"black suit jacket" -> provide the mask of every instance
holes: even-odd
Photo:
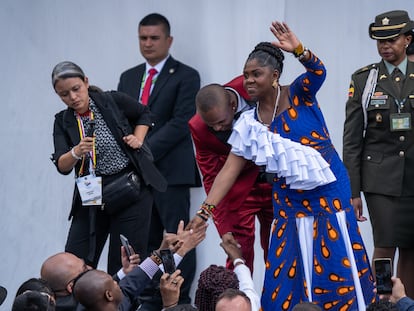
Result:
[[[135,125],[151,125],[147,107],[137,104],[136,100],[120,92],[100,92],[90,91],[89,94],[99,109],[108,127],[116,140],[128,157],[138,173],[142,176],[145,183],[152,186],[159,191],[165,191],[166,187],[166,182],[164,178],[158,171],[145,154],[140,150],[135,150],[127,146],[123,140],[123,136],[133,133],[133,129]],[[55,115],[54,132],[53,132],[55,152],[52,156],[52,160],[58,169],[58,161],[60,157],[74,146],[78,144],[80,140],[77,124],[73,109],[69,108]],[[81,205],[80,197],[76,186],[74,195],[70,217],[74,214]],[[78,172],[82,163],[79,160],[75,167],[75,171]],[[67,175],[72,171],[65,172],[59,171],[61,173]]]
[[[200,87],[200,77],[196,70],[180,62],[169,56],[157,78],[149,99],[148,105],[153,123],[153,128],[147,136],[149,145],[154,157],[155,164],[167,180],[169,185],[178,185],[201,186],[200,176],[196,165],[193,146],[189,129],[188,122],[195,113],[195,97]],[[117,91],[123,92],[137,99],[139,98],[141,84],[145,71],[145,63],[130,69],[121,74]]]

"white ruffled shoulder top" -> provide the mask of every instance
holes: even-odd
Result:
[[[318,151],[312,148],[282,137],[278,134],[270,132],[267,127],[263,125],[255,119],[255,108],[243,113],[235,124],[231,135],[227,142],[232,146],[231,152],[248,160],[252,160],[257,166],[266,166],[266,172],[275,173],[280,177],[285,177],[287,185],[288,183],[291,189],[311,190],[319,186],[337,181],[328,164]]]

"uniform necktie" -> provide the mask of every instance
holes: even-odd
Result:
[[[141,102],[143,105],[147,105],[149,99],[152,83],[154,75],[157,73],[157,70],[153,68],[152,67],[149,71],[149,74],[145,82],[145,83],[141,98]]]
[[[399,70],[398,66],[397,68],[396,66],[391,75],[392,79],[393,82],[398,93],[398,95],[400,95],[402,87],[403,81],[403,77],[404,79],[403,73]]]

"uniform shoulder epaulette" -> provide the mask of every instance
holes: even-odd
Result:
[[[367,66],[365,66],[357,70],[356,70],[354,74],[358,74],[369,71],[370,70],[374,68],[378,68],[378,63],[374,63],[372,64],[371,64]]]

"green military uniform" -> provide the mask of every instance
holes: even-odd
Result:
[[[406,225],[404,223],[411,222],[409,228],[412,236],[403,239],[402,243],[400,235],[406,235],[407,232],[390,233],[390,231],[384,231],[373,223],[374,241],[376,247],[409,246],[401,244],[414,244],[414,230],[410,229],[414,223],[414,95],[414,63],[408,62],[405,76],[402,81],[402,90],[398,92],[384,62],[382,61],[356,71],[352,76],[348,100],[346,106],[346,118],[344,127],[343,146],[343,160],[349,172],[353,197],[359,197],[361,191],[375,200],[367,200],[368,208],[370,212],[379,207],[382,215],[387,215],[385,221],[390,227]],[[377,78],[373,88],[368,94],[366,104],[362,103],[364,89],[371,70],[378,70]],[[402,199],[405,204],[412,206],[411,211],[404,210],[404,214],[400,215],[401,210],[396,214]],[[382,199],[374,199],[377,194]],[[375,202],[375,206],[371,206],[370,201]],[[384,196],[390,199],[384,201]],[[382,204],[387,206],[377,206]]]

